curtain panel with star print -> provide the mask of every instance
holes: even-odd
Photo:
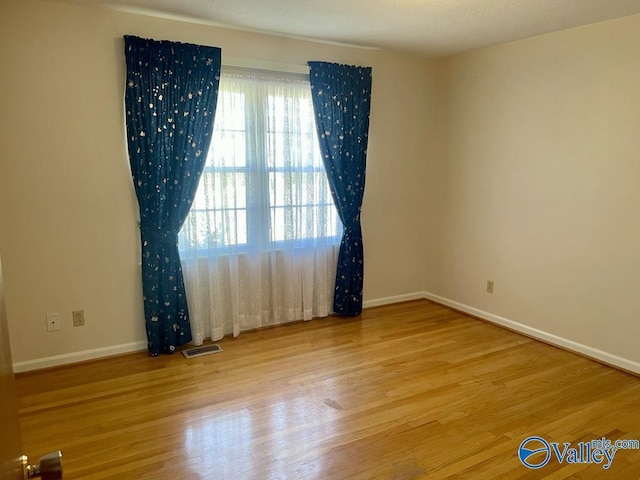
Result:
[[[372,68],[321,62],[308,62],[310,69],[310,82],[320,148],[333,199],[344,228],[339,252],[333,308],[336,314],[344,316],[358,316],[362,310],[363,294],[364,260],[360,214],[364,192],[372,78]]]
[[[221,63],[221,52],[220,48],[125,36],[126,81],[125,90],[126,129],[132,178],[139,206],[142,253],[142,282],[145,318],[149,353],[153,356],[163,353],[172,353],[176,348],[191,341],[190,320],[178,247],[178,234],[191,207],[199,182],[211,140],[217,100]]]

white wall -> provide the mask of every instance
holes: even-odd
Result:
[[[0,4],[0,235],[14,363],[21,369],[145,346],[145,339],[138,260],[137,204],[131,183],[124,135],[123,106],[124,57],[122,35],[127,34],[220,46],[228,56],[302,65],[311,59],[373,66],[374,74],[367,180],[362,220],[365,239],[365,301],[423,291],[428,252],[427,218],[423,213],[423,194],[429,182],[427,160],[435,142],[435,110],[428,108],[435,100],[435,64],[415,57],[240,32],[89,7],[34,1],[2,0]],[[62,331],[46,333],[45,313],[58,311],[62,316]],[[85,309],[86,326],[72,327],[71,310]]]
[[[0,236],[13,357],[21,369],[141,347],[145,341],[138,264],[137,206],[129,174],[122,109],[124,68],[122,35],[127,34],[221,46],[226,56],[302,65],[312,59],[373,66],[374,74],[370,143],[363,220],[365,240],[365,300],[368,305],[425,291],[471,311],[516,322],[525,330],[563,340],[565,344],[637,367],[639,362],[640,310],[640,52],[640,15],[484,49],[435,62],[395,53],[358,49],[240,32],[95,8],[36,1],[4,0],[0,4]],[[45,313],[62,313],[62,332],[46,333]],[[87,325],[73,328],[71,310],[84,308]],[[495,281],[495,294],[484,293],[487,278]]]
[[[439,116],[443,123],[445,150],[436,169],[442,179],[439,218],[439,261],[436,281],[428,280],[427,288],[440,296],[586,347],[629,361],[629,368],[638,370],[640,359],[640,36],[640,16],[633,16],[459,55],[441,61],[439,90],[442,95]],[[486,279],[495,280],[495,294],[485,294]]]

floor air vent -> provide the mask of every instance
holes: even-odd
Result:
[[[223,351],[222,347],[217,344],[210,345],[202,346],[200,347],[190,348],[182,351],[182,353],[187,359],[205,355],[216,353]]]

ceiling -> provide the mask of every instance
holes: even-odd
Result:
[[[133,12],[189,19],[239,29],[333,42],[357,46],[399,50],[435,57],[448,55],[573,27],[640,13],[640,0],[338,0],[330,1],[308,0],[71,0],[77,3],[101,5]]]

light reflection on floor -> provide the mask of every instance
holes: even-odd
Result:
[[[273,397],[269,402],[261,401],[262,405],[253,405],[246,402],[232,407],[212,407],[193,412],[184,429],[184,452],[198,469],[207,471],[210,476],[201,478],[252,478],[287,479],[294,474],[296,478],[321,479],[322,467],[320,452],[333,446],[324,443],[336,433],[341,413],[336,402],[329,401],[322,396],[321,392],[302,392],[294,398]]]

